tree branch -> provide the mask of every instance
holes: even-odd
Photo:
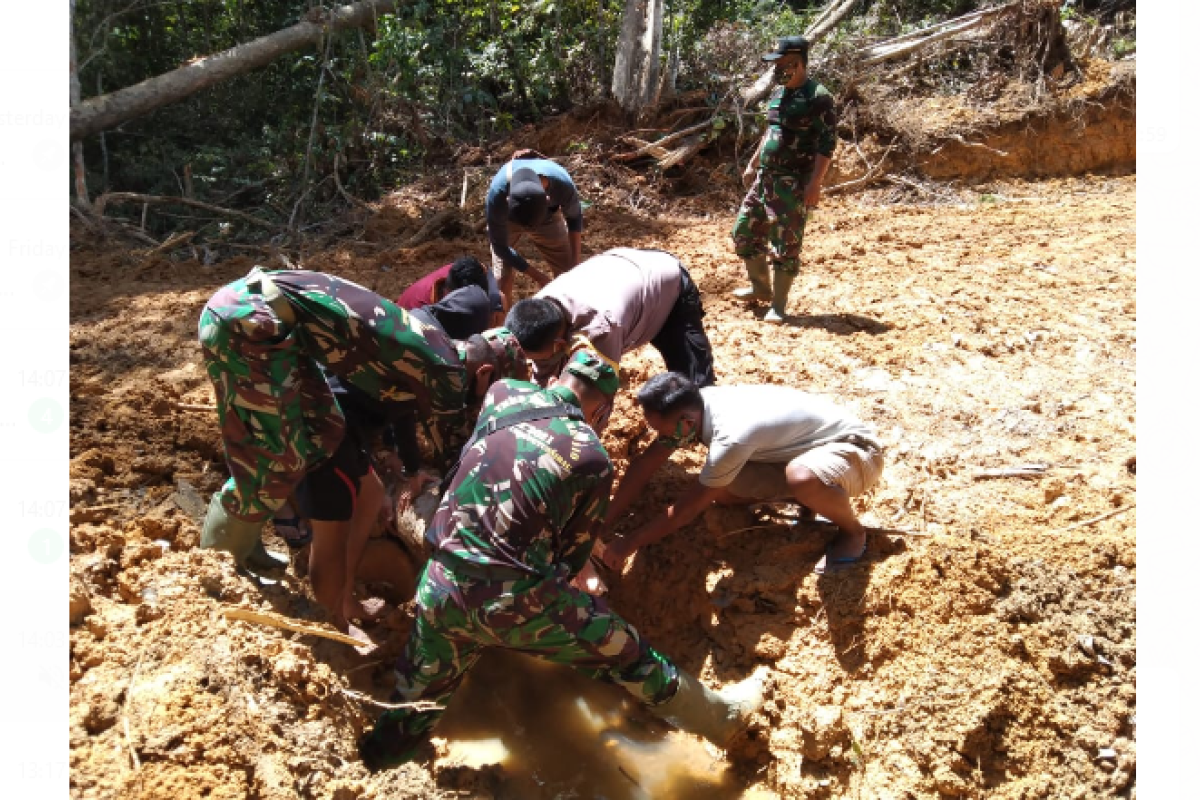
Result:
[[[244,212],[224,208],[188,198],[157,196],[125,192],[110,192],[102,195],[95,200],[94,207],[96,213],[102,216],[108,203],[139,202],[149,205],[174,204],[197,208],[221,215],[236,218],[273,231],[280,230],[281,226],[264,220]]]
[[[320,41],[322,36],[344,29],[358,27],[375,19],[378,13],[394,11],[396,0],[362,0],[332,11],[323,23],[304,21],[285,29],[219,53],[197,60],[177,69],[103,96],[90,98],[71,110],[70,121],[70,140],[75,141],[183,99],[201,90],[240,74],[268,64],[280,55]]]

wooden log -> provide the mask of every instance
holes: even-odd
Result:
[[[126,192],[111,192],[102,195],[95,200],[94,207],[97,214],[102,214],[109,203],[138,202],[148,205],[174,204],[196,208],[220,215],[239,219],[272,230],[281,230],[280,226],[244,212],[228,209],[183,197],[157,196]]]
[[[417,233],[404,243],[403,247],[408,248],[415,247],[434,237],[439,232],[451,221],[460,218],[460,211],[456,208],[447,208],[434,214],[428,221],[424,223]]]
[[[833,0],[819,18],[805,31],[804,36],[812,43],[821,39],[848,15],[851,9],[858,4],[859,0],[841,0],[840,5],[838,0]]]
[[[710,119],[704,122],[697,124],[647,144],[632,153],[615,156],[613,160],[628,161],[650,153],[657,148],[666,152],[665,145],[678,139],[705,129],[711,125],[714,120]]]
[[[367,24],[382,14],[395,11],[395,0],[364,0],[329,11],[323,18],[319,9],[314,9],[315,17],[225,51],[196,60],[176,69],[114,92],[85,100],[70,110],[70,140],[74,141],[110,128],[187,97],[203,89],[267,64],[283,54],[317,42],[330,33]]]
[[[1028,464],[1014,467],[987,469],[977,472],[972,476],[974,480],[981,480],[1003,478],[1036,478],[1044,476],[1050,465],[1044,464]]]
[[[975,12],[897,37],[859,51],[860,65],[868,66],[908,55],[945,39],[980,26],[992,17],[1011,8],[1012,4]]]
[[[356,648],[360,648],[372,644],[354,638],[336,631],[329,631],[309,625],[302,624],[276,614],[256,611],[240,607],[225,607],[221,613],[227,619],[246,621],[290,631],[306,635],[312,635],[349,645]]]

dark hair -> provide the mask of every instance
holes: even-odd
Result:
[[[645,409],[663,415],[669,414],[678,410],[702,409],[703,403],[699,388],[685,376],[676,372],[665,372],[650,378],[638,391],[636,397],[638,403]]]
[[[469,383],[474,380],[474,375],[478,368],[484,365],[496,365],[496,358],[486,340],[480,334],[473,334],[464,341],[465,358],[463,365],[467,371],[466,381]]]
[[[548,200],[539,175],[533,168],[523,167],[513,171],[510,183],[508,199],[508,220],[526,227],[531,227],[541,223],[547,218]]]
[[[564,316],[558,305],[549,299],[536,297],[521,300],[513,304],[505,320],[505,326],[514,334],[522,348],[527,351],[541,351],[552,344],[564,320]]]
[[[486,272],[478,259],[473,256],[465,255],[456,259],[453,263],[447,277],[446,293],[472,285],[481,287],[486,293],[489,289]]]

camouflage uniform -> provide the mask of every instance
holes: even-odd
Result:
[[[390,301],[354,283],[318,272],[298,271],[261,272],[257,270],[215,292],[200,317],[199,334],[208,375],[213,382],[230,478],[217,495],[228,514],[247,521],[263,521],[282,505],[308,468],[333,454],[344,435],[345,419],[322,374],[321,367],[380,401],[413,402],[422,418],[461,413],[465,398],[465,368],[453,341],[434,328],[423,326]]]
[[[425,569],[417,589],[417,620],[397,668],[397,700],[433,702],[443,707],[486,646],[505,647],[573,667],[594,678],[616,682],[648,706],[662,704],[673,697],[680,682],[675,664],[644,642],[635,629],[610,609],[604,600],[567,585],[586,563],[606,512],[614,472],[608,457],[596,434],[583,422],[559,417],[519,423],[477,440],[464,457],[426,536],[438,550]],[[360,746],[365,760],[372,768],[400,763],[411,758],[443,712],[403,709],[386,712]],[[491,388],[476,430],[481,431],[488,422],[533,407],[579,402],[565,386],[544,390],[525,382],[504,380]]]
[[[832,158],[836,143],[836,115],[832,96],[825,87],[810,79],[798,89],[776,88],[768,103],[768,131],[761,150],[759,171],[740,208],[732,233],[736,253],[745,260],[769,253],[773,269],[792,275],[799,274],[800,254],[807,215],[804,194],[812,175],[817,154]]]

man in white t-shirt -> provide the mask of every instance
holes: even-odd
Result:
[[[866,533],[848,500],[878,484],[883,465],[882,448],[872,428],[829,401],[790,387],[771,385],[712,386],[700,389],[680,373],[667,372],[654,377],[638,391],[637,400],[649,425],[659,436],[645,452],[633,459],[609,507],[608,524],[616,522],[674,450],[698,440],[708,447],[707,460],[696,482],[673,505],[641,527],[608,545],[603,560],[617,570],[632,553],[688,524],[713,503],[731,504],[778,501],[797,502],[841,528],[817,568],[818,573],[831,572],[860,560],[866,549]]]

